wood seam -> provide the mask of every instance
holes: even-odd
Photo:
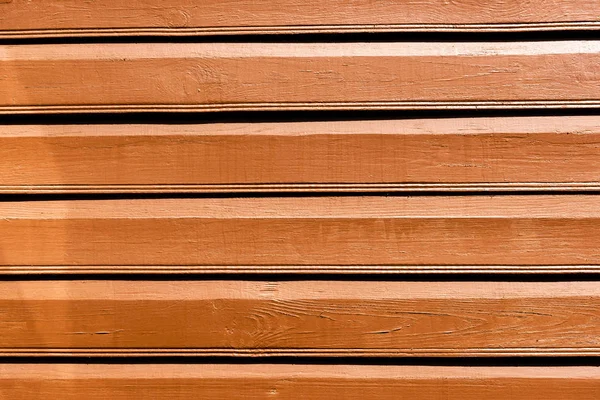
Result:
[[[103,105],[38,106],[34,105],[22,106],[0,106],[0,114],[37,114],[94,113],[167,112],[222,112],[245,111],[324,111],[347,110],[351,111],[364,110],[469,110],[484,109],[488,110],[529,109],[567,109],[600,108],[600,99],[596,100],[575,100],[514,101],[486,101],[428,102],[424,101],[412,102],[351,102],[331,103],[327,102],[303,103],[238,103],[171,105],[162,104],[144,105],[127,105],[123,104]]]
[[[181,185],[167,184],[145,185],[114,184],[98,185],[66,185],[62,184],[52,185],[32,185],[14,186],[0,185],[0,193],[7,194],[29,194],[78,193],[82,194],[121,193],[240,193],[248,192],[269,193],[283,192],[288,193],[298,192],[303,193],[328,193],[334,191],[366,193],[375,192],[461,192],[469,193],[486,192],[520,192],[524,191],[531,192],[541,191],[546,192],[593,192],[600,191],[600,182],[574,182],[556,183],[532,182],[530,183],[456,183],[440,184],[430,183],[416,184],[392,183],[388,184],[374,183],[356,184],[348,183],[332,184],[310,183],[286,184],[185,184]]]
[[[520,32],[597,30],[600,26],[600,21],[578,21],[576,22],[501,23],[479,24],[427,24],[335,25],[276,26],[257,26],[188,28],[178,27],[168,28],[152,27],[130,28],[86,28],[14,30],[0,32],[0,39],[29,38],[64,37],[76,36],[85,37],[101,36],[105,37],[118,36],[142,36],[147,35],[166,36],[183,36],[196,35],[200,36],[225,35],[259,35],[282,34],[326,34],[349,33],[425,33],[429,32],[450,33],[478,33],[499,33]]]
[[[342,349],[221,349],[112,349],[48,349],[26,348],[10,349],[2,348],[0,352],[0,357],[153,357],[292,357],[412,357],[519,357],[523,356],[532,357],[600,357],[600,348],[552,348],[542,349],[538,348],[502,349],[373,349],[358,349],[354,348]]]
[[[565,265],[561,266],[549,265],[522,266],[510,265],[477,265],[473,266],[463,265],[442,265],[436,266],[420,265],[416,266],[404,265],[391,266],[349,265],[329,266],[325,265],[311,266],[300,265],[272,266],[266,265],[244,266],[235,265],[227,266],[194,265],[178,266],[134,265],[121,266],[115,265],[38,266],[13,265],[9,266],[0,266],[0,274],[15,275],[47,275],[62,274],[66,275],[75,274],[152,274],[156,275],[167,274],[179,275],[198,274],[310,274],[314,275],[333,274],[375,274],[380,275],[405,274],[565,274],[600,273],[600,265]]]

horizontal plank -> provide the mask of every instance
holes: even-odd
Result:
[[[390,0],[369,1],[365,0],[330,0],[325,2],[314,0],[239,0],[235,1],[213,0],[175,0],[167,4],[159,0],[106,0],[82,3],[76,0],[63,0],[59,2],[0,0],[0,38],[24,37],[158,35],[164,36],[179,35],[316,33],[422,31],[527,31],[548,30],[597,29],[600,24],[600,6],[595,0],[494,0],[483,3],[471,0],[432,0],[425,2],[417,0],[405,0],[401,2]]]
[[[596,400],[600,385],[600,373],[598,367],[455,367],[328,365],[214,365],[206,364],[196,365],[164,364],[160,365],[2,364],[0,368],[0,393],[7,398],[18,400],[37,399],[43,396],[63,400],[84,398],[92,400],[166,398],[177,400],[188,400],[201,398],[222,399],[321,399],[325,398],[358,400],[406,398],[417,400],[477,400],[484,398],[491,400],[561,400],[565,399]]]
[[[348,191],[425,191],[438,190],[469,191],[490,189],[501,190],[600,190],[600,116],[564,116],[557,117],[477,118],[277,123],[248,123],[181,125],[20,125],[0,126],[0,193],[170,192],[315,191],[343,190]]]
[[[240,273],[305,273],[489,272],[599,272],[600,252],[596,244],[600,241],[600,197],[592,195],[533,196],[369,197],[263,198],[148,199],[120,200],[30,201],[0,203],[0,272],[5,273]]]
[[[483,356],[600,356],[600,286],[595,282],[435,282],[309,281],[6,281],[0,283],[0,356],[282,356],[435,356],[440,357]]]
[[[566,41],[556,42],[388,43],[186,43],[0,45],[0,113],[146,112],[155,111],[173,112],[248,110],[421,109],[579,107],[596,107],[600,105],[600,41]]]

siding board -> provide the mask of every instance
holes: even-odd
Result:
[[[0,37],[113,36],[146,35],[202,35],[296,33],[387,32],[402,31],[514,31],[597,29],[600,21],[600,6],[595,0],[497,0],[482,2],[467,0],[446,1],[440,0],[421,1],[417,0],[394,1],[342,0],[319,1],[315,0],[205,0],[201,1],[179,0],[167,2],[156,0],[105,0],[90,2],[67,0],[56,2],[13,0],[0,0]]]
[[[190,43],[5,45],[0,47],[0,113],[145,112],[158,111],[305,110],[514,108],[534,108],[597,107],[600,103],[600,41],[566,41],[558,42],[386,43]]]
[[[227,356],[433,356],[450,357],[473,356],[600,356],[600,287],[594,282],[453,282],[295,281],[264,282],[256,281],[24,281],[18,282],[0,282],[0,335],[2,339],[0,355],[21,356],[187,356],[194,355]]]
[[[429,191],[433,190],[474,191],[485,189],[510,190],[599,190],[600,184],[600,118],[595,116],[566,116],[562,117],[472,118],[413,120],[179,125],[24,125],[0,126],[0,191],[6,193],[101,192],[225,192],[257,191],[264,192],[291,191],[387,191],[392,190]]]
[[[596,244],[600,241],[600,199],[595,195],[554,196],[356,197],[281,198],[232,198],[44,201],[5,202],[0,204],[0,272],[5,273],[241,273],[271,273],[469,272],[598,272],[600,253]]]
[[[167,398],[177,400],[190,400],[200,398],[223,399],[301,399],[315,400],[324,398],[358,400],[410,398],[416,400],[477,400],[484,398],[491,400],[561,400],[566,399],[597,400],[600,389],[600,375],[596,367],[508,367],[492,368],[488,367],[356,366],[333,365],[329,366],[307,365],[180,365],[168,364],[156,365],[4,364],[0,366],[0,393],[3,397],[18,400],[38,399],[43,396],[63,400],[78,399],[103,400],[107,398],[118,400],[131,400],[153,398]]]
[[[0,195],[52,194],[58,196],[2,197],[0,207],[0,399],[196,399],[331,399],[500,400],[600,399],[600,367],[550,367],[600,359],[600,284],[588,274],[600,274],[600,115],[600,41],[591,36],[600,29],[599,0],[151,0],[0,0],[0,116],[64,114],[42,119],[9,118],[0,122]],[[297,122],[264,122],[265,111],[299,111],[361,111],[367,120],[317,121],[316,112]],[[185,124],[182,115],[242,111],[247,122]],[[398,110],[394,120],[369,120],[368,111]],[[139,124],[120,124],[115,113],[137,113]],[[402,110],[438,110],[418,119],[402,114]],[[504,117],[480,117],[479,109],[501,110]],[[515,357],[531,357],[519,367],[492,367],[514,363]],[[514,117],[543,108],[546,116]],[[145,113],[160,113],[162,124],[154,124]],[[551,110],[581,109],[574,112],[551,116]],[[402,36],[369,36],[390,31]]]

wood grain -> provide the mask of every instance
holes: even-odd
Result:
[[[562,400],[566,399],[597,400],[600,389],[600,374],[597,367],[501,367],[497,368],[483,367],[362,366],[338,365],[325,366],[313,365],[183,365],[170,364],[145,365],[3,364],[0,368],[0,396],[17,400],[38,399],[43,396],[64,400],[85,398],[90,400],[167,398],[177,400],[188,400],[201,398],[222,399],[299,399],[315,400],[324,398],[358,400],[407,398],[417,400],[479,400],[483,398],[491,400]]]
[[[426,191],[437,190],[472,191],[489,189],[504,190],[600,190],[600,116],[565,116],[561,117],[476,118],[278,123],[248,123],[181,125],[20,125],[0,126],[0,192],[9,193],[165,192],[320,191]]]
[[[370,272],[383,273],[414,272],[598,272],[600,263],[600,197],[592,195],[535,196],[367,197],[273,198],[233,198],[0,202],[0,272],[5,273],[131,273],[135,272],[154,273],[295,273]]]
[[[139,35],[178,35],[315,33],[422,31],[515,31],[597,29],[600,24],[600,6],[596,0],[494,0],[483,2],[472,0],[430,0],[425,2],[418,0],[393,1],[341,0],[318,1],[314,0],[205,0],[201,1],[179,0],[166,2],[158,0],[106,0],[87,2],[64,0],[57,2],[14,0],[0,0],[0,37],[112,36]]]
[[[0,45],[0,113],[148,112],[153,111],[173,112],[251,110],[295,110],[422,109],[596,107],[600,105],[600,41],[564,41],[560,42],[387,43],[184,43]]]
[[[600,356],[600,286],[595,282],[454,282],[272,281],[6,281],[0,283],[0,355],[7,356],[248,356],[431,356],[450,357],[473,356]]]

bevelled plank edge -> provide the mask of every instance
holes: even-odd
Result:
[[[325,193],[334,191],[351,192],[461,192],[467,192],[471,193],[496,191],[519,192],[535,192],[539,191],[548,192],[560,191],[569,192],[588,191],[586,192],[600,191],[600,182],[567,182],[563,183],[525,182],[523,183],[450,183],[438,184],[432,183],[414,184],[392,183],[386,184],[382,183],[364,184],[342,183],[270,184],[201,184],[197,185],[189,184],[123,185],[30,185],[16,186],[0,185],[0,194],[48,194],[63,193],[72,194],[129,193],[226,193],[263,192],[267,193],[286,192],[300,192],[305,193],[316,192]]]
[[[122,275],[133,274],[156,275],[170,274],[175,275],[204,274],[310,274],[314,275],[335,274],[351,275],[356,274],[376,274],[380,275],[403,274],[596,274],[600,273],[600,265],[535,265],[531,266],[497,265],[482,266],[456,265],[391,266],[355,265],[330,265],[308,266],[303,265],[293,266],[288,265],[282,266],[172,266],[139,265],[135,266],[80,266],[0,266],[0,275],[74,275],[113,274]]]
[[[275,378],[318,379],[322,378],[333,379],[357,379],[364,382],[373,379],[454,379],[475,378],[479,379],[520,378],[535,380],[552,379],[600,379],[600,367],[588,366],[518,367],[503,367],[424,366],[416,365],[404,366],[388,365],[384,366],[372,365],[268,364],[189,364],[54,364],[37,363],[33,364],[5,363],[0,365],[0,379],[30,379],[35,381],[60,379],[81,380],[104,378],[131,379],[146,379],[161,378],[184,379],[247,378],[265,380]]]
[[[284,26],[208,27],[183,27],[163,28],[159,27],[129,28],[99,28],[65,29],[13,30],[0,32],[0,39],[31,38],[44,38],[78,36],[82,37],[141,36],[196,36],[231,35],[309,34],[362,33],[425,32],[466,32],[470,33],[483,32],[522,32],[596,30],[600,29],[600,21],[576,21],[571,22],[506,23],[474,24],[413,24],[326,25]]]
[[[109,348],[97,349],[66,349],[10,348],[0,349],[0,357],[253,357],[344,357],[469,357],[517,357],[521,356],[534,357],[600,357],[600,348],[549,348],[507,348],[437,349],[367,349],[359,348],[337,349],[231,349],[224,348],[206,349],[177,349],[171,348],[131,349],[113,349]]]
[[[152,105],[80,105],[64,106],[60,105],[42,106],[0,106],[0,114],[42,114],[97,113],[163,112],[221,112],[244,111],[302,111],[321,110],[325,111],[344,110],[354,111],[361,110],[440,110],[511,109],[561,109],[600,108],[600,100],[535,101],[494,101],[434,102],[348,102],[334,103],[330,102],[298,103],[240,103],[159,105],[161,104]]]

